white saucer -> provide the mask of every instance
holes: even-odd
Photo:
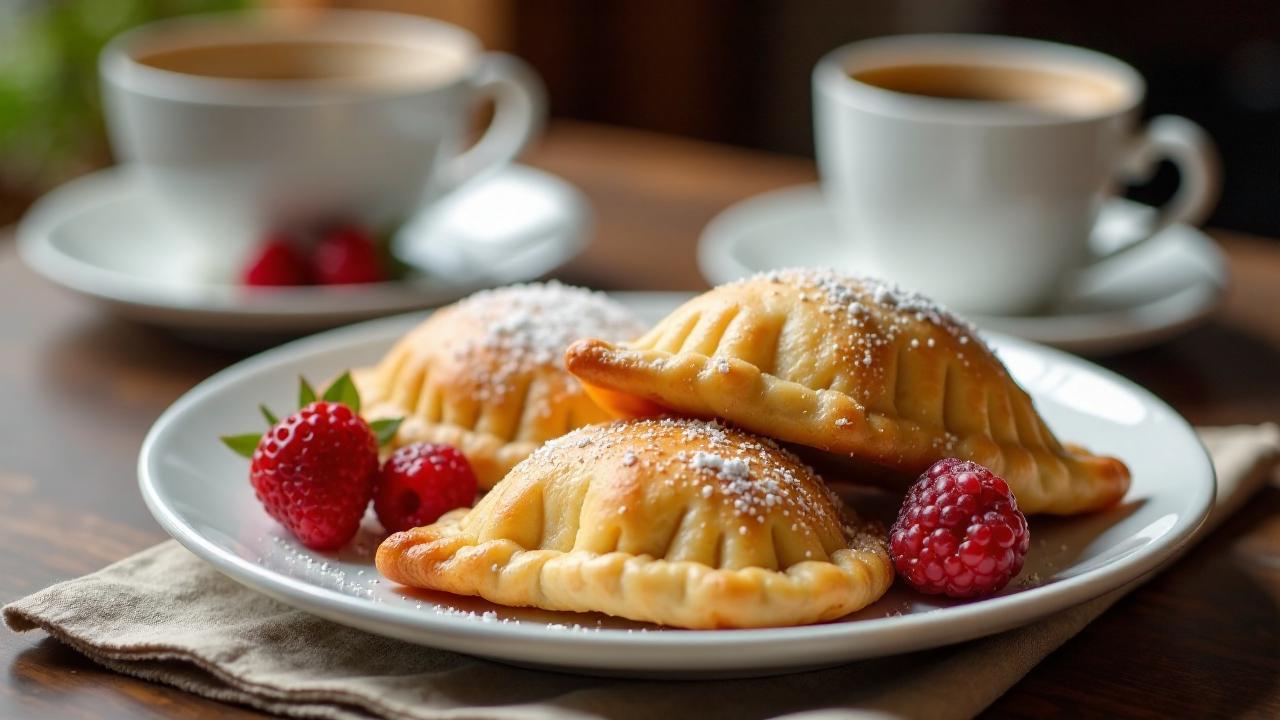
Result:
[[[1090,273],[1074,296],[1061,302],[1053,311],[1038,316],[969,316],[977,325],[1083,354],[1105,354],[1147,346],[1172,337],[1205,320],[1219,303],[1228,280],[1225,260],[1214,241],[1194,227],[1179,225],[1168,228],[1150,243],[1100,266]],[[737,203],[720,214],[705,229],[699,244],[699,267],[708,281],[716,285],[780,266],[829,265],[857,272],[849,247],[837,239],[835,224],[816,185],[805,185],[766,193]],[[1152,213],[1151,207],[1116,198],[1104,206],[1095,242],[1101,247],[1115,247],[1133,239]]]
[[[945,645],[1006,630],[1059,611],[1134,581],[1169,559],[1203,521],[1214,499],[1214,476],[1209,457],[1186,422],[1155,396],[1125,379],[1078,358],[1021,340],[988,333],[990,342],[1059,436],[1123,459],[1133,471],[1133,485],[1121,504],[1107,511],[1076,518],[1031,518],[1031,549],[1021,576],[995,598],[962,603],[914,593],[898,583],[882,600],[840,621],[805,627],[747,630],[691,631],[658,628],[611,618],[494,606],[482,600],[437,593],[408,593],[379,578],[370,561],[381,536],[372,518],[353,543],[336,555],[309,552],[270,519],[256,500],[247,478],[247,463],[217,442],[217,436],[261,426],[256,404],[288,407],[300,372],[317,379],[376,361],[421,315],[375,320],[295,342],[234,365],[190,390],[157,420],[140,451],[139,471],[142,496],[161,526],[189,549],[237,581],[284,602],[341,623],[404,640],[500,660],[598,674],[653,675],[683,678],[774,674]],[[650,320],[660,317],[688,296],[637,292],[616,297]]]
[[[205,281],[182,269],[182,260],[147,197],[125,169],[113,168],[87,175],[58,188],[37,202],[18,227],[19,248],[26,263],[46,278],[104,304],[122,316],[198,336],[202,341],[236,343],[260,337],[300,334],[368,318],[448,303],[483,287],[537,279],[570,260],[586,246],[590,210],[581,192],[561,179],[526,166],[512,165],[463,187],[407,224],[392,244],[396,254],[420,272],[405,280],[357,286],[254,289]]]

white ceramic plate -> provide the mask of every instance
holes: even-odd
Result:
[[[395,253],[420,271],[404,281],[353,286],[253,289],[206,280],[187,264],[148,197],[125,168],[111,168],[76,179],[40,199],[18,227],[19,248],[26,263],[48,279],[103,304],[123,316],[197,336],[205,343],[235,344],[246,339],[301,334],[369,318],[451,302],[480,288],[536,279],[575,257],[585,246],[591,218],[586,200],[576,188],[554,176],[525,166],[511,165],[462,187],[408,223],[394,240]]]
[[[1152,243],[1105,263],[1086,276],[1072,294],[1048,312],[1032,316],[969,316],[978,326],[1084,354],[1109,354],[1151,345],[1175,336],[1204,321],[1219,304],[1228,280],[1225,262],[1217,245],[1197,228],[1177,224],[1165,230]],[[713,220],[704,231],[699,243],[699,264],[705,278],[714,285],[779,267],[825,264],[855,272],[858,266],[852,247],[838,239],[835,223],[816,185],[804,185],[763,194],[732,205]],[[1093,242],[1102,249],[1130,243],[1150,221],[1151,207],[1115,198],[1104,206]]]
[[[1124,459],[1134,472],[1134,485],[1120,506],[1104,513],[1072,519],[1032,518],[1032,546],[1023,573],[998,597],[965,604],[917,594],[898,584],[881,601],[841,621],[806,627],[754,630],[692,631],[654,628],[600,616],[562,614],[494,606],[478,599],[402,591],[378,579],[370,561],[380,535],[373,520],[344,552],[329,556],[305,550],[269,519],[258,504],[247,481],[247,463],[220,445],[217,435],[260,427],[257,402],[288,408],[299,372],[318,379],[375,360],[419,317],[389,318],[319,335],[259,355],[217,374],[182,397],[155,424],[142,447],[139,468],[142,496],[160,524],[190,550],[247,586],[331,620],[396,638],[504,661],[591,673],[677,676],[737,676],[779,673],[938,646],[999,632],[1088,600],[1152,571],[1189,537],[1206,516],[1214,495],[1214,475],[1208,456],[1185,421],[1148,391],[1082,360],[1026,342],[993,335],[990,339],[1017,379],[1031,392],[1044,416],[1061,436]],[[656,294],[619,295],[650,318],[659,317],[683,297]]]

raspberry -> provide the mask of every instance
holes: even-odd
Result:
[[[926,471],[909,490],[890,533],[890,548],[897,573],[920,592],[966,598],[989,595],[1001,589],[1021,570],[1029,544],[1029,532],[1025,516],[1018,510],[1016,501],[1005,481],[983,466],[973,462],[949,458],[939,461]]]
[[[320,242],[312,255],[312,271],[318,282],[327,285],[368,283],[382,281],[386,278],[381,266],[376,245],[368,233],[356,226],[343,226],[327,234]]]
[[[306,259],[287,236],[281,234],[271,235],[262,247],[259,253],[243,272],[242,283],[251,286],[289,286],[304,285],[310,283],[310,270]]]
[[[307,547],[321,551],[339,549],[355,535],[369,502],[378,471],[377,439],[368,424],[347,405],[322,400],[311,403],[275,424],[262,437],[252,455],[250,479],[257,496],[269,514],[287,528]]]
[[[420,443],[413,443],[397,449],[385,463],[380,475],[374,495],[374,509],[386,531],[395,532],[433,523],[448,510],[471,505],[477,492],[477,482],[469,462],[459,451],[449,445]]]

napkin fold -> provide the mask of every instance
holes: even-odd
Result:
[[[762,679],[683,682],[607,679],[522,669],[375,636],[309,615],[256,593],[227,578],[171,540],[87,576],[57,584],[2,608],[5,623],[17,633],[39,628],[109,669],[219,700],[244,704],[279,715],[302,718],[363,719],[500,718],[504,719],[696,717],[700,719],[786,716],[792,718],[876,717],[947,718],[972,716],[988,706],[1036,665],[1143,580],[1030,625],[963,644],[811,672]],[[1203,537],[1269,480],[1280,456],[1280,427],[1269,425],[1200,429],[1219,475],[1217,504],[1206,525],[1187,546]]]

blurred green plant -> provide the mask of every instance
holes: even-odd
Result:
[[[0,195],[9,195],[10,204],[34,197],[47,188],[79,172],[104,164],[109,158],[101,117],[97,76],[97,55],[106,42],[122,31],[151,20],[178,15],[239,8],[249,4],[246,0],[0,0]]]

